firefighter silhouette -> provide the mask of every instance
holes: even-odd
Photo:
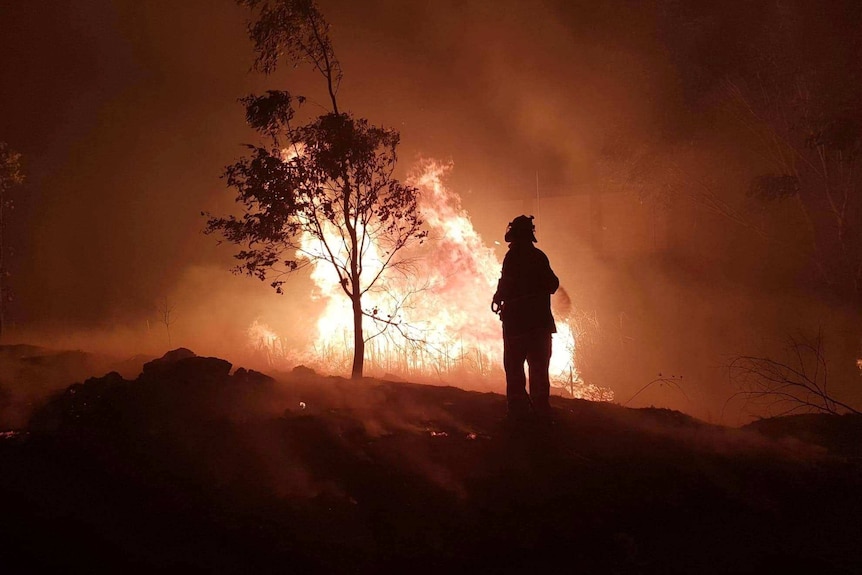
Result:
[[[501,276],[492,301],[492,310],[499,314],[502,321],[504,348],[503,360],[507,383],[507,417],[517,421],[533,416],[545,419],[550,417],[549,396],[550,392],[549,365],[552,349],[552,334],[556,332],[556,326],[551,312],[550,297],[559,288],[559,279],[552,270],[547,256],[533,244],[537,242],[532,216],[520,215],[509,223],[504,238],[510,245],[503,262]],[[526,388],[525,361],[529,371],[529,395]]]

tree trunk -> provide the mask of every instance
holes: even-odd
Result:
[[[354,328],[354,354],[351,378],[358,379],[363,377],[365,344],[362,324],[363,320],[360,297],[359,295],[352,296]]]

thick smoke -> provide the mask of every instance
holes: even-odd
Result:
[[[345,74],[339,98],[356,114],[401,130],[403,175],[420,154],[454,162],[450,182],[487,244],[501,240],[506,221],[523,212],[537,216],[539,246],[548,253],[584,329],[579,366],[588,380],[615,390],[618,402],[673,407],[713,421],[736,422],[748,416],[738,407],[724,405],[733,391],[725,365],[733,355],[777,353],[787,335],[838,324],[843,311],[797,289],[808,271],[787,223],[794,213],[768,212],[745,197],[749,182],[763,167],[744,130],[728,118],[722,78],[746,66],[744,40],[777,29],[783,14],[774,9],[700,9],[678,3],[580,2],[349,2],[321,1]],[[292,346],[300,346],[316,311],[307,277],[294,278],[280,297],[259,281],[229,275],[231,248],[201,234],[203,210],[222,213],[233,209],[232,196],[218,176],[254,136],[246,129],[237,97],[269,88],[285,88],[310,96],[306,109],[313,114],[320,89],[306,72],[285,69],[268,78],[247,73],[253,57],[244,32],[245,13],[228,0],[174,3],[100,2],[57,2],[38,8],[27,3],[0,7],[9,32],[1,38],[3,86],[0,138],[22,152],[30,175],[6,234],[17,252],[10,265],[17,298],[9,307],[9,340],[108,352],[116,356],[155,355],[179,345],[235,361],[256,361],[244,330],[261,317]],[[171,308],[170,341],[163,311]]]

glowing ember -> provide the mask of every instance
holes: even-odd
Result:
[[[412,182],[420,191],[419,210],[430,234],[424,245],[403,250],[397,266],[387,270],[377,285],[363,296],[363,307],[368,315],[363,321],[367,340],[365,367],[368,374],[397,374],[415,379],[461,376],[485,378],[492,375],[502,381],[502,342],[500,321],[490,310],[490,300],[500,274],[501,262],[476,232],[467,213],[462,209],[459,197],[444,186],[442,181],[450,167],[426,161]],[[348,371],[353,354],[351,301],[344,295],[331,264],[317,259],[311,266],[311,278],[317,288],[311,297],[324,300],[325,308],[317,322],[317,332],[302,361],[326,371]],[[574,396],[600,400],[612,400],[612,391],[584,384],[575,368],[576,337],[568,318],[557,318],[558,333],[554,337],[554,351],[551,361],[552,384]],[[255,322],[249,329],[250,344],[270,355],[284,355],[278,336],[262,324]],[[372,245],[364,255],[367,277],[374,277],[381,267],[381,248]],[[324,248],[308,235],[302,238],[302,250],[312,256]],[[328,228],[325,233],[335,238],[339,231]],[[335,254],[342,259],[347,254]]]

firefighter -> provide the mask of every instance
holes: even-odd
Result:
[[[549,366],[552,349],[552,334],[557,331],[551,311],[550,296],[559,288],[559,280],[552,270],[547,255],[532,244],[537,243],[532,216],[520,215],[509,223],[504,238],[509,248],[502,265],[502,273],[492,301],[492,310],[499,314],[502,321],[504,348],[504,367],[507,383],[507,420],[521,421],[533,416],[546,420],[550,418],[549,395],[550,391]],[[526,390],[525,361],[529,372],[529,395]]]

